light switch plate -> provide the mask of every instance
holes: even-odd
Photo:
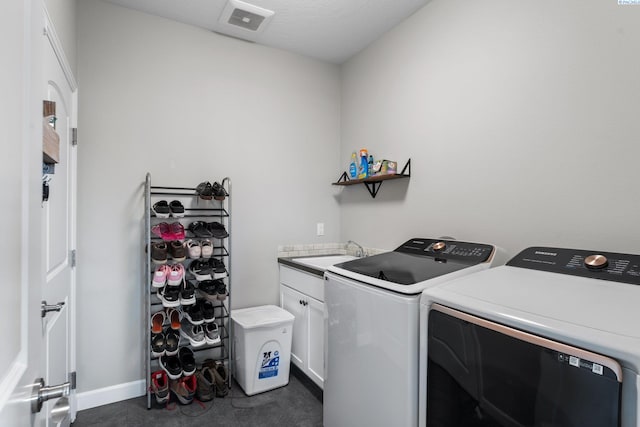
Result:
[[[317,223],[317,236],[324,236],[325,232],[324,231],[324,223]]]

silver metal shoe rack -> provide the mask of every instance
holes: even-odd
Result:
[[[223,261],[227,270],[227,277],[223,279],[226,285],[228,295],[224,301],[219,301],[215,307],[215,321],[219,327],[221,343],[193,348],[198,367],[206,359],[222,360],[228,368],[227,387],[231,387],[233,333],[230,315],[232,291],[231,264],[231,180],[227,176],[220,182],[227,195],[223,201],[213,200],[202,200],[196,194],[196,188],[155,186],[151,184],[151,175],[147,172],[145,184],[145,257],[144,281],[145,321],[144,337],[145,347],[144,358],[146,381],[147,409],[152,408],[151,373],[160,369],[158,358],[151,355],[151,317],[155,312],[165,310],[151,283],[156,265],[151,261],[151,243],[163,240],[152,234],[151,229],[156,223],[180,221],[185,229],[185,241],[191,238],[197,238],[187,228],[192,221],[217,221],[224,225],[230,237],[222,239],[211,238],[214,248],[212,257]],[[160,200],[180,200],[185,207],[185,214],[183,218],[157,218],[152,209],[153,204]],[[182,262],[185,268],[186,280],[190,281],[197,289],[197,281],[188,271],[189,264],[193,261],[188,255],[188,249],[186,248],[187,259]],[[179,347],[190,346],[189,341],[181,339]],[[169,256],[168,263],[173,263]]]

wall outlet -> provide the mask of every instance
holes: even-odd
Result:
[[[324,223],[317,223],[317,236],[324,236],[325,232],[324,231]]]

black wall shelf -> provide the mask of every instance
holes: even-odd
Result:
[[[402,170],[399,174],[391,174],[377,175],[363,179],[350,179],[348,173],[344,171],[338,180],[331,185],[346,186],[360,184],[364,184],[372,197],[375,198],[383,181],[397,179],[410,178],[411,174],[411,159],[409,159],[404,166]]]

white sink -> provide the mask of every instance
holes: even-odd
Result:
[[[332,255],[330,256],[316,256],[310,257],[294,258],[293,261],[298,263],[322,270],[326,270],[330,266],[344,262],[350,261],[358,258],[350,255]]]

